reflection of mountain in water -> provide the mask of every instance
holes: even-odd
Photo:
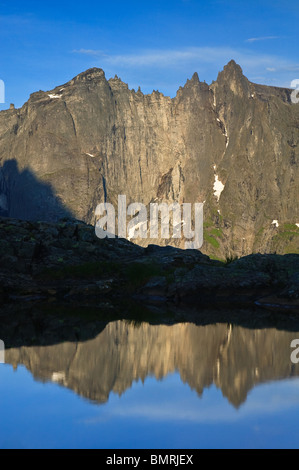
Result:
[[[188,323],[169,326],[143,323],[137,326],[125,321],[116,321],[111,323],[95,338],[85,342],[67,342],[56,345],[13,348],[6,351],[5,361],[14,365],[24,364],[38,380],[50,380],[58,382],[87,398],[102,403],[107,401],[111,391],[121,394],[132,385],[133,380],[143,380],[150,374],[159,379],[176,370],[180,373],[181,379],[200,395],[205,387],[215,384],[235,407],[245,401],[248,391],[258,383],[285,378],[299,374],[299,364],[292,364],[290,357],[291,350],[290,345],[292,339],[299,337],[298,333],[266,329],[254,330],[236,326],[221,324],[198,326]]]

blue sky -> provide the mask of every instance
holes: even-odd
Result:
[[[211,83],[229,60],[233,59],[241,65],[244,73],[251,81],[268,85],[289,87],[292,80],[299,78],[298,38],[299,2],[295,0],[285,2],[273,0],[249,1],[152,0],[134,1],[89,1],[82,2],[66,1],[20,1],[8,2],[0,0],[0,78],[5,82],[5,103],[0,105],[0,109],[7,109],[12,101],[19,108],[29,97],[30,93],[39,90],[49,90],[68,81],[79,73],[91,67],[99,67],[103,69],[107,78],[117,75],[132,88],[137,89],[139,85],[145,94],[157,89],[170,97],[197,71],[201,80]]]

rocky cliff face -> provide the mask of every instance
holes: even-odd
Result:
[[[21,109],[12,109],[0,112],[0,214],[18,218],[52,220],[67,214],[93,224],[95,220],[95,208],[99,202],[112,202],[117,209],[117,195],[127,195],[127,203],[141,202],[148,206],[152,202],[204,202],[204,242],[201,251],[222,258],[231,255],[242,255],[258,251],[299,252],[299,149],[299,105],[290,101],[291,90],[262,86],[249,82],[238,65],[232,60],[219,74],[216,82],[210,85],[200,82],[196,73],[179,91],[173,100],[154,90],[150,96],[131,90],[118,78],[107,80],[102,70],[94,68],[80,74],[69,82],[50,91],[33,93]],[[183,240],[147,239],[138,241],[144,245],[151,243],[184,245]]]

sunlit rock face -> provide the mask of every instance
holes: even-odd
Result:
[[[126,321],[116,321],[110,323],[93,339],[83,342],[66,342],[50,346],[39,346],[12,348],[7,349],[5,353],[5,361],[15,367],[25,365],[38,380],[56,382],[71,389],[82,396],[100,403],[106,402],[111,392],[121,394],[131,387],[134,381],[145,380],[149,375],[161,379],[176,371],[180,374],[182,381],[186,383],[200,395],[207,386],[216,385],[234,406],[238,407],[246,400],[248,392],[257,384],[299,375],[299,365],[290,361],[291,341],[299,334],[273,329],[249,329],[229,324],[218,324],[202,326],[187,323],[171,325],[151,325],[147,323],[135,325]]]
[[[228,255],[242,255],[254,252],[299,252],[299,208],[298,204],[299,184],[299,105],[291,102],[291,90],[252,84],[243,74],[240,66],[231,60],[211,85],[201,82],[195,73],[172,99],[156,91],[149,95],[131,89],[117,77],[107,80],[103,70],[95,68],[82,73],[67,83],[50,91],[33,93],[21,109],[11,109],[0,112],[0,214],[27,219],[53,220],[68,215],[90,223],[95,223],[95,208],[99,202],[111,202],[117,210],[118,195],[127,195],[127,203],[142,202],[148,207],[151,202],[204,203],[204,235],[203,252],[223,258]],[[148,237],[137,242],[144,245],[151,243],[166,244],[170,241],[159,237],[153,241]],[[184,239],[172,239],[171,243],[184,247]]]

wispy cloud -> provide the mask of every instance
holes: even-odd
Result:
[[[206,74],[213,72],[213,75],[221,70],[232,58],[241,66],[245,75],[251,80],[255,77],[261,76],[262,83],[277,86],[283,86],[288,87],[290,82],[299,70],[299,64],[291,61],[290,59],[269,53],[261,53],[254,51],[248,47],[239,48],[235,48],[227,46],[220,46],[218,47],[191,47],[172,49],[154,49],[140,50],[132,53],[116,54],[110,54],[101,50],[93,49],[77,49],[72,52],[79,54],[98,58],[98,62],[101,67],[110,72],[125,74],[134,73],[135,81],[139,72],[143,74],[145,70],[150,69],[160,76],[160,80],[167,73],[168,78],[171,69],[175,73],[179,73],[183,70],[190,74],[196,71],[200,73],[200,79],[207,78]]]
[[[111,64],[116,64],[122,66],[156,66],[167,67],[177,65],[195,60],[212,63],[223,55],[230,57],[233,57],[235,51],[230,48],[193,47],[177,50],[147,50],[132,54],[113,55],[107,56],[107,61]]]
[[[268,40],[278,39],[281,37],[279,36],[266,36],[262,37],[255,37],[247,39],[246,42],[252,43],[252,42]]]
[[[171,50],[147,50],[132,54],[121,54],[115,55],[103,54],[106,63],[123,67],[160,67],[164,68],[174,66],[180,66],[192,63],[196,66],[203,64],[222,64],[222,66],[232,59],[251,72],[259,70],[268,71],[282,70],[287,71],[297,71],[299,64],[293,63],[282,57],[270,54],[260,54],[248,49],[237,49],[229,47],[190,47],[190,48]],[[96,55],[97,50],[92,53]]]
[[[72,51],[72,53],[88,55],[95,56],[106,56],[106,55],[102,50],[86,49],[82,48],[80,49],[76,49]]]
[[[299,403],[298,392],[299,382],[298,378],[281,381],[279,384],[274,382],[260,385],[253,390],[248,397],[246,402],[238,409],[232,409],[232,406],[226,399],[215,403],[209,400],[209,396],[206,396],[203,401],[199,401],[197,395],[190,396],[190,400],[182,405],[176,401],[176,396],[161,406],[154,403],[132,403],[128,400],[125,406],[115,402],[113,408],[107,407],[101,414],[79,421],[83,424],[88,425],[94,425],[115,418],[141,418],[150,421],[155,421],[207,423],[221,423],[226,422],[241,421],[250,417],[272,415],[276,413],[289,412],[293,409],[298,409]]]

